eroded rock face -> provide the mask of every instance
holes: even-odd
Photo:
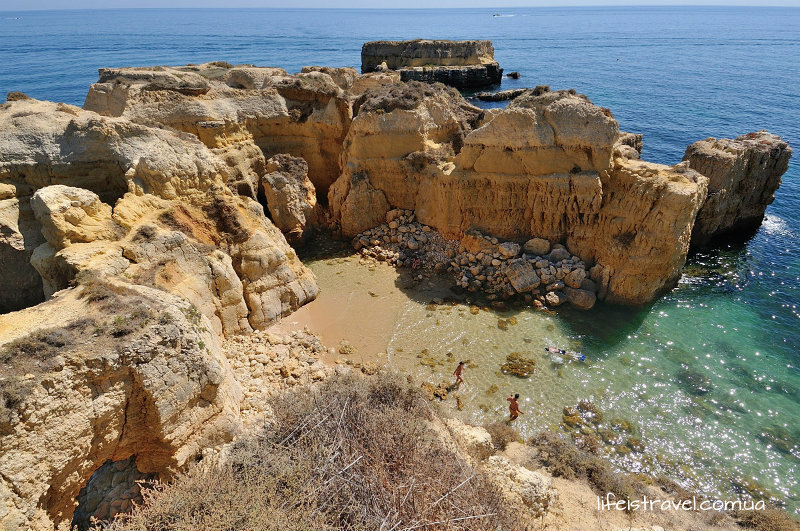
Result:
[[[366,73],[388,69],[399,71],[402,81],[418,81],[430,83],[439,82],[459,88],[478,88],[501,83],[503,70],[494,59],[494,49],[491,41],[469,41],[423,40],[419,39],[408,41],[374,41],[365,43],[362,47],[362,72]]]
[[[395,70],[405,67],[413,67],[430,65],[439,66],[463,66],[489,63],[494,62],[494,49],[491,41],[485,40],[458,41],[440,40],[427,40],[420,39],[407,41],[373,41],[365,43],[362,47],[361,57],[363,73],[375,71],[382,63],[386,63],[388,68]]]
[[[216,332],[227,335],[264,328],[315,297],[318,290],[312,273],[302,265],[280,231],[265,217],[262,206],[245,195],[234,196],[225,184],[230,166],[196,138],[132,123],[123,118],[107,118],[91,112],[33,100],[19,100],[0,107],[2,158],[0,164],[0,183],[8,198],[3,200],[3,225],[9,227],[0,243],[0,251],[20,267],[12,272],[21,282],[4,290],[3,296],[12,310],[26,300],[36,302],[66,287],[83,271],[128,278],[186,297],[207,316]],[[116,203],[103,202],[104,195]]]
[[[79,490],[103,463],[136,457],[139,471],[168,477],[170,469],[182,466],[206,447],[229,441],[237,430],[241,390],[207,320],[185,300],[150,288],[97,277],[36,307],[0,316],[0,352],[4,367],[0,382],[0,470],[0,496],[6,504],[0,515],[0,528],[49,530],[70,523]],[[109,315],[119,315],[116,320],[107,321]]]
[[[308,177],[308,166],[302,158],[285,155],[278,155],[267,160],[267,173],[263,178],[263,189],[272,221],[283,233],[290,244],[297,245],[302,243],[308,235],[311,228],[317,224],[318,213],[315,189]]]
[[[383,221],[388,205],[408,209],[417,209],[420,183],[438,173],[437,163],[450,159],[461,146],[465,134],[482,114],[480,110],[468,104],[453,90],[443,86],[412,82],[368,90],[354,105],[355,117],[346,138],[342,158],[343,175],[331,189],[328,195],[329,207],[334,221],[340,224],[344,236],[351,237]],[[370,208],[371,199],[360,200],[352,196],[352,189],[363,190],[378,200],[376,208]],[[375,190],[383,194],[385,200],[381,201]]]
[[[345,143],[342,180],[336,183],[328,196],[332,215],[346,237],[381,217],[386,207],[412,209],[421,223],[432,226],[448,238],[459,239],[471,229],[538,248],[560,241],[590,266],[596,266],[593,278],[570,279],[570,289],[588,291],[580,286],[585,279],[593,282],[599,298],[626,304],[643,304],[675,284],[685,261],[691,231],[697,211],[705,199],[707,179],[684,165],[669,167],[641,162],[619,150],[621,144],[636,153],[639,137],[626,134],[622,144],[617,123],[609,111],[598,107],[574,91],[553,91],[541,86],[515,99],[504,111],[483,114],[461,103],[459,97],[431,86],[414,96],[414,84],[403,87],[365,93],[361,100],[374,103],[356,106],[356,115]],[[386,202],[366,213],[370,201],[352,199],[353,188],[347,185],[355,174],[369,181],[361,186],[373,196],[382,191]],[[523,290],[532,289],[532,276],[512,269],[512,277]],[[593,302],[588,294],[572,291],[572,298],[577,306],[590,307]],[[348,202],[363,206],[348,211],[360,221],[353,224],[341,206]],[[553,303],[560,304],[569,297],[554,287]],[[570,258],[566,256],[547,256],[551,263]]]
[[[339,158],[343,141],[352,116],[347,91],[352,88],[356,75],[352,69],[307,68],[301,73],[290,77],[283,69],[246,66],[233,66],[223,63],[209,63],[201,66],[101,69],[99,82],[91,86],[83,108],[105,115],[124,117],[135,123],[153,126],[161,125],[194,135],[224,159],[233,158],[228,162],[234,167],[243,167],[231,147],[256,146],[264,157],[285,153],[301,157],[308,163],[310,180],[323,194],[339,175]],[[202,80],[205,92],[176,90],[174,79]]]
[[[0,181],[0,264],[3,264],[3,281],[0,285],[0,314],[34,305],[44,300],[42,279],[30,262],[34,250],[45,241],[28,199],[16,197],[17,187]]]
[[[792,152],[790,147],[776,135],[763,131],[740,136],[733,140],[711,138],[694,143],[687,148],[684,158],[692,168],[710,179],[708,197],[698,214],[692,235],[692,245],[703,246],[716,236],[735,231],[749,232],[761,225],[767,206],[774,200],[774,195],[781,183],[781,176],[786,172]]]

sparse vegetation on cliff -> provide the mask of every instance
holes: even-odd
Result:
[[[370,378],[343,376],[327,381],[314,391],[305,388],[275,399],[270,404],[276,416],[260,430],[239,440],[220,463],[197,465],[168,484],[159,484],[144,491],[144,504],[108,527],[112,530],[341,529],[473,529],[513,528],[513,521],[502,503],[499,489],[443,441],[432,426],[436,413],[419,392],[384,375]]]

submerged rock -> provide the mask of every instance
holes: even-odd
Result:
[[[522,378],[526,378],[530,376],[535,372],[536,366],[536,359],[525,357],[525,353],[519,352],[513,352],[507,356],[505,363],[501,365],[501,371],[505,374],[511,374]]]

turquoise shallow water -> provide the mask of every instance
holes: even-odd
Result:
[[[797,149],[800,144],[800,9],[784,8],[539,8],[502,10],[508,17],[492,17],[492,10],[131,10],[40,12],[0,12],[0,92],[19,89],[37,98],[81,104],[99,66],[195,63],[214,60],[284,67],[294,72],[307,63],[357,67],[363,40],[415,38],[492,38],[502,67],[522,72],[522,79],[504,81],[503,88],[548,84],[555,88],[575,87],[598,104],[612,109],[623,129],[645,134],[644,158],[663,163],[678,162],[687,144],[708,136],[732,136],[763,128],[781,135]],[[561,408],[582,398],[593,400],[609,418],[622,417],[635,424],[650,456],[660,455],[660,462],[634,454],[613,457],[623,467],[666,473],[698,488],[728,496],[748,477],[757,480],[795,511],[800,510],[800,449],[794,445],[800,438],[800,238],[800,164],[796,155],[761,230],[745,242],[692,256],[679,287],[654,304],[639,310],[603,306],[587,313],[562,312],[557,316],[522,312],[507,332],[496,327],[498,316],[485,311],[477,315],[456,309],[429,311],[420,303],[406,306],[388,352],[412,366],[417,346],[443,359],[448,351],[477,363],[461,392],[470,402],[487,406],[469,413],[483,419],[503,414],[505,393],[516,388],[524,397],[521,429],[527,432],[560,422]],[[500,363],[510,351],[530,351],[540,364],[536,375],[526,382],[495,374]],[[547,342],[582,350],[590,363],[555,366],[539,350]],[[422,377],[445,376],[452,370],[448,367],[413,367]],[[709,390],[698,397],[680,381],[689,375]],[[770,433],[788,441],[782,450],[768,444]],[[485,395],[492,382],[501,387],[494,395]]]

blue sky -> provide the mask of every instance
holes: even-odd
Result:
[[[64,9],[162,7],[186,8],[279,7],[310,8],[320,7],[369,8],[455,8],[484,7],[496,9],[501,7],[514,7],[604,5],[746,5],[761,6],[768,5],[791,6],[800,6],[800,0],[596,0],[502,0],[498,1],[486,0],[404,0],[400,3],[395,0],[346,0],[339,2],[333,2],[322,0],[135,0],[118,0],[111,3],[105,0],[0,0],[0,10]]]

